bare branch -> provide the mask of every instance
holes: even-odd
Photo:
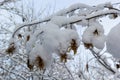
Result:
[[[68,72],[71,76],[72,80],[74,80],[74,78],[71,72],[68,68],[64,62],[64,66]]]
[[[8,70],[3,67],[0,67],[2,69],[10,73],[15,74],[15,75],[20,77],[24,80],[26,80],[24,77],[18,74]]]
[[[17,0],[3,0],[5,1],[0,2],[0,6],[2,6],[7,3],[15,2]]]
[[[98,60],[98,62],[102,65],[108,70],[112,72],[113,74],[117,73],[108,65],[107,64],[99,55],[98,57],[97,53],[92,49],[89,49],[92,53],[94,57]]]

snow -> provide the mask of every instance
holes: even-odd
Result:
[[[85,43],[91,44],[90,43],[94,46],[99,49],[103,49],[104,47],[105,39],[104,30],[101,24],[97,22],[92,22],[95,20],[92,20],[89,27],[85,30],[82,36],[82,41]]]
[[[57,16],[61,16],[67,13],[77,9],[83,9],[88,8],[86,9],[90,9],[94,8],[90,6],[85,4],[79,3],[75,3],[77,4],[74,4],[65,9],[63,9],[59,11],[52,15],[54,16],[59,15]]]
[[[120,36],[119,38],[120,32],[120,23],[118,24],[110,30],[110,31],[107,36],[106,47],[107,45],[107,51],[113,55],[116,59],[120,59],[120,52],[119,54],[120,50],[120,46],[119,48],[120,44],[119,46],[120,40]]]
[[[45,65],[44,69],[45,68],[47,68],[47,66],[50,66],[52,62],[52,53],[56,53],[59,56],[61,56],[61,54],[66,54],[68,52],[68,48],[71,46],[72,40],[75,40],[77,48],[79,46],[80,42],[80,40],[78,34],[75,30],[67,29],[63,29],[59,28],[59,27],[56,23],[55,25],[55,21],[51,21],[45,24],[41,24],[41,26],[35,31],[36,32],[31,35],[33,36],[31,36],[29,41],[27,41],[26,45],[26,49],[28,53],[30,52],[30,54],[28,54],[29,56],[30,64],[38,66],[35,63],[36,59],[38,56],[43,59],[43,61]]]
[[[51,23],[52,22],[57,25],[59,26],[63,26],[61,25],[69,22],[66,22],[69,20],[65,17],[67,16],[55,16],[51,19]]]
[[[44,68],[46,68],[50,67],[50,66],[52,62],[52,54],[44,49],[42,46],[43,45],[36,45],[32,50],[29,55],[30,64],[33,65],[37,65],[35,66],[39,65],[36,63],[36,59],[38,56],[43,60],[44,64]]]
[[[106,8],[113,7],[111,3],[110,2],[106,2],[108,3],[102,4],[97,5],[94,9],[94,11],[99,10],[103,10],[106,6]]]
[[[105,35],[102,36],[94,37],[93,38],[92,43],[95,47],[99,49],[103,49],[105,45],[104,45],[106,40],[105,37]]]

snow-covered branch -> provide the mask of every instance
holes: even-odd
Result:
[[[73,6],[73,5],[66,9],[62,10],[58,12],[57,13],[45,18],[40,20],[36,20],[31,22],[26,22],[20,25],[18,25],[18,27],[14,32],[12,37],[14,37],[16,32],[20,29],[26,26],[28,26],[28,27],[33,25],[38,24],[45,22],[51,21],[51,19],[55,17],[56,17],[56,20],[57,18],[59,21],[59,17],[58,19],[56,16],[63,16],[63,14],[66,15],[71,12],[78,9],[82,8],[86,8],[89,9],[89,8],[93,11],[89,11],[90,14],[86,13],[88,14],[83,15],[79,15],[80,14],[83,12],[79,12],[78,15],[75,15],[72,16],[68,18],[66,16],[66,20],[65,18],[66,21],[62,21],[65,23],[60,23],[62,27],[63,26],[69,24],[73,24],[79,22],[81,22],[83,20],[89,20],[95,18],[101,17],[112,14],[114,15],[115,14],[119,15],[120,14],[120,10],[117,9],[106,5],[106,6],[103,7],[102,10],[99,10],[99,6],[97,6],[94,8],[89,7],[85,5],[80,6],[82,5],[80,4],[75,5],[77,6]],[[107,8],[106,7],[111,9],[105,10],[103,10],[105,8]],[[64,20],[62,17],[61,19]],[[97,12],[97,7],[98,9],[98,10]]]

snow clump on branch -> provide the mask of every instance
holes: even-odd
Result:
[[[90,22],[88,29],[87,27],[83,34],[82,39],[83,42],[85,47],[88,48],[93,47],[91,48],[95,47],[99,49],[103,49],[104,48],[105,38],[103,26],[98,22]]]
[[[31,36],[29,41],[28,41],[26,45],[30,45],[25,47],[30,47],[25,49],[28,49],[28,51],[26,51],[31,53],[28,53],[29,59],[28,57],[28,62],[27,64],[30,69],[32,69],[34,65],[35,65],[41,69],[47,68],[47,67],[51,65],[52,61],[52,53],[56,53],[56,54],[61,57],[60,58],[62,62],[66,62],[67,60],[67,52],[70,52],[68,51],[73,50],[74,54],[77,53],[77,49],[79,45],[80,42],[79,37],[76,31],[68,29],[60,29],[57,25],[52,23],[53,22],[49,22],[46,24],[42,24],[40,28]]]

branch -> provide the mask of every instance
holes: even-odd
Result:
[[[95,18],[102,17],[100,16],[105,16],[111,14],[120,14],[120,11],[116,10],[109,10],[105,11],[100,11],[96,12],[93,14],[88,15],[84,18],[70,22],[70,24],[73,24],[79,22],[83,20],[89,20]],[[65,24],[64,23],[64,25],[65,25]]]
[[[69,20],[67,22],[62,24],[62,26],[64,26],[68,24],[73,24],[79,22],[83,20],[88,20],[99,17],[111,14],[120,14],[120,11],[118,10],[114,10],[110,9],[112,10],[100,11],[94,12],[94,14],[87,15],[87,16],[83,18],[83,16],[81,19],[81,16],[71,16],[70,18],[66,18]],[[42,20],[39,20],[28,23],[24,23],[21,25],[19,25],[19,26],[15,31],[12,36],[14,38],[15,35],[17,31],[24,27],[29,27],[36,24],[40,24],[41,23],[50,21],[52,17],[50,17],[52,16],[48,17]]]
[[[74,80],[74,78],[71,72],[68,68],[64,62],[64,66],[70,75],[72,79],[73,80]]]
[[[16,0],[5,0],[1,2],[0,1],[0,6],[2,6],[7,3],[14,2]]]
[[[2,69],[8,72],[16,75],[20,77],[24,80],[26,80],[24,77],[18,74],[8,70],[2,67],[0,67]]]
[[[92,49],[88,49],[92,52],[93,55],[98,61],[102,66],[103,64],[103,66],[114,74],[117,73],[108,65],[107,64],[103,59],[99,57],[97,53]]]

